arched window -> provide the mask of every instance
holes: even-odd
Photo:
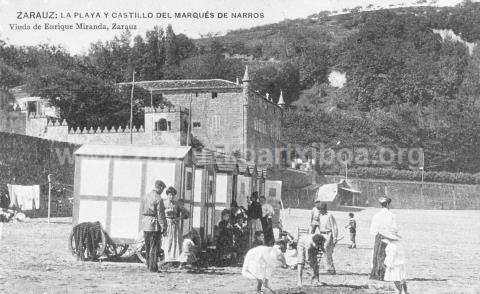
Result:
[[[157,122],[155,122],[155,126],[154,130],[157,131],[167,131],[168,129],[167,124],[167,120],[163,118],[161,119]]]

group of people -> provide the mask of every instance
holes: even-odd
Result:
[[[226,209],[222,211],[220,222],[218,224],[218,236],[216,237],[217,259],[219,265],[233,264],[242,262],[243,258],[249,249],[261,245],[273,246],[275,241],[273,229],[273,217],[275,213],[272,205],[268,204],[264,196],[259,197],[257,192],[254,192],[248,202],[248,208],[239,207],[235,201],[232,201],[230,210]]]
[[[336,274],[332,256],[334,247],[338,241],[338,229],[335,218],[327,209],[327,204],[320,202],[316,202],[311,215],[311,228],[309,234],[302,235],[296,241],[287,233],[288,249],[284,250],[280,240],[273,247],[259,246],[250,250],[247,254],[241,273],[246,277],[257,281],[256,290],[260,293],[264,289],[269,289],[269,282],[274,268],[279,266],[297,268],[297,286],[303,286],[303,273],[306,262],[313,271],[312,281],[319,284],[319,260],[324,259],[327,265],[327,274]],[[383,197],[379,199],[382,209],[372,219],[370,231],[375,237],[373,257],[373,265],[370,278],[376,280],[393,281],[399,294],[407,294],[406,271],[406,260],[404,251],[402,247],[395,216],[390,210],[391,198]],[[353,213],[349,213],[348,224],[344,227],[350,232],[350,243],[348,248],[356,248],[356,232],[357,226]],[[288,260],[293,258],[293,264]]]
[[[273,225],[274,208],[266,202],[265,197],[261,197],[255,192],[250,199],[247,210],[233,202],[229,210],[222,211],[222,218],[218,224],[218,236],[216,236],[217,259],[222,265],[227,260],[239,263],[243,261],[242,276],[256,280],[256,290],[269,289],[269,282],[274,268],[290,266],[297,269],[297,282],[300,287],[303,283],[304,264],[308,263],[313,272],[312,281],[319,282],[319,260],[324,259],[327,266],[327,274],[336,274],[333,258],[334,248],[339,240],[337,223],[333,214],[328,211],[326,203],[316,201],[311,213],[309,233],[301,236],[296,241],[290,233],[280,230],[276,240],[274,236]],[[185,236],[181,235],[180,226],[181,220],[189,217],[188,211],[183,207],[182,202],[176,199],[177,191],[170,186],[162,199],[162,194],[167,186],[161,181],[156,181],[154,190],[144,197],[142,205],[142,221],[146,250],[146,261],[149,271],[158,271],[157,261],[160,247],[164,251],[164,262],[179,262],[183,264],[191,264],[197,261],[196,254],[198,236],[194,230]],[[370,231],[375,237],[372,267],[370,279],[393,281],[399,293],[407,293],[405,256],[398,233],[395,215],[389,210],[391,199],[384,197],[378,200],[383,208],[372,219]],[[357,225],[353,213],[349,213],[348,224],[344,227],[349,231],[350,237],[349,248],[356,248],[356,237]]]

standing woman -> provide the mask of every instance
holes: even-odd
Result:
[[[167,226],[162,244],[162,249],[164,252],[165,259],[164,257],[164,262],[178,262],[180,257],[183,240],[182,233],[180,227],[181,220],[189,217],[189,212],[185,209],[181,203],[175,199],[177,194],[176,188],[169,187],[166,192],[165,209],[165,213],[167,222]]]
[[[379,280],[384,280],[385,272],[386,269],[384,265],[386,256],[386,248],[387,244],[381,240],[385,238],[384,236],[393,233],[395,234],[398,233],[398,229],[396,221],[396,216],[390,211],[390,207],[391,199],[386,197],[381,197],[379,201],[382,208],[378,213],[373,216],[370,229],[370,233],[375,236],[374,251],[373,253],[372,268],[370,275],[370,279]]]
[[[262,207],[260,203],[259,204],[258,193],[257,191],[253,192],[251,197],[249,203],[247,211],[248,220],[249,236],[249,247],[251,248],[253,247],[253,243],[255,239],[254,237],[256,232],[259,231],[263,231],[261,220],[262,216]]]

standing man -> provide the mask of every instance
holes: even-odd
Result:
[[[262,210],[262,216],[261,220],[264,237],[265,245],[268,246],[273,246],[275,242],[275,240],[273,230],[273,217],[275,213],[273,208],[271,204],[266,203],[266,199],[265,195],[260,197],[260,202]]]
[[[318,225],[319,231],[321,235],[325,238],[325,259],[327,266],[327,273],[335,276],[336,272],[333,262],[333,251],[338,239],[338,229],[336,221],[334,217],[331,213],[327,211],[327,203],[321,203],[319,208]]]
[[[319,227],[320,221],[320,212],[321,202],[320,200],[316,200],[315,203],[315,205],[312,210],[311,215],[311,234],[314,234],[318,227]]]
[[[386,243],[382,242],[384,238],[383,234],[398,233],[398,228],[396,222],[396,218],[394,214],[390,211],[390,207],[391,199],[386,197],[381,197],[379,201],[382,208],[378,213],[373,216],[370,229],[370,233],[375,236],[374,250],[373,255],[372,270],[370,275],[370,279],[379,280],[384,280],[385,270],[384,263],[386,255],[385,248],[386,250]]]
[[[142,227],[144,232],[144,236],[146,253],[146,260],[147,268],[152,272],[158,272],[158,255],[160,247],[162,234],[165,232],[167,226],[165,212],[165,207],[161,195],[166,186],[163,181],[157,180],[155,183],[155,188],[143,198],[142,205]]]

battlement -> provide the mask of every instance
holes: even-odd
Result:
[[[124,127],[123,126],[119,126],[117,127],[98,127],[94,129],[93,127],[87,128],[69,128],[68,133],[70,135],[75,135],[96,134],[117,133],[141,133],[145,131],[143,126],[138,127],[134,126],[131,131],[128,126]]]
[[[32,113],[28,113],[27,116],[28,119],[38,119],[49,118],[49,117],[43,114]],[[16,111],[19,112],[21,111]]]
[[[66,121],[62,119],[47,118],[47,127],[68,126],[68,125]]]
[[[188,114],[189,112],[188,108],[183,107],[179,106],[173,106],[169,107],[165,106],[166,107],[145,107],[144,109],[145,113],[173,113],[177,112],[185,114]]]

